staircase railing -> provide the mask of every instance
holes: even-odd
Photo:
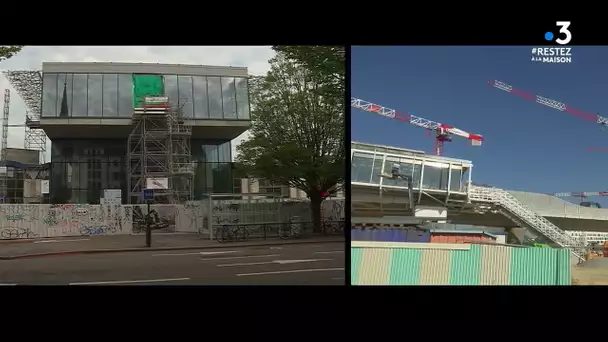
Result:
[[[564,248],[569,248],[576,257],[583,260],[582,253],[583,247],[578,240],[570,236],[558,227],[542,216],[538,214],[518,200],[508,192],[502,189],[469,185],[469,198],[473,201],[493,203],[503,209],[502,213],[517,223],[521,224],[525,224],[536,230],[558,245]]]

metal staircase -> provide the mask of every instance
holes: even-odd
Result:
[[[470,184],[469,187],[469,200],[477,202],[484,202],[491,203],[499,207],[502,214],[517,223],[523,226],[528,226],[540,233],[561,247],[570,249],[573,255],[579,259],[584,261],[583,254],[584,246],[576,239],[570,236],[558,227],[542,216],[537,214],[530,208],[526,206],[508,192],[502,189],[478,186]]]

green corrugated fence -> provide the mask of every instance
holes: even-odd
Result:
[[[418,243],[364,242],[351,241],[351,281],[353,285],[571,285],[570,251],[566,249],[513,247],[493,245]]]

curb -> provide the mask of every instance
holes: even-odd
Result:
[[[14,239],[16,240],[6,240],[0,241],[0,246],[3,245],[22,244],[33,243],[37,240],[31,239],[18,239],[20,240]]]
[[[336,239],[334,240],[318,240],[284,241],[273,243],[272,242],[260,243],[226,244],[203,246],[160,247],[150,247],[152,248],[143,247],[116,249],[100,249],[84,250],[62,251],[39,253],[5,256],[0,256],[0,260],[12,260],[38,258],[57,256],[79,255],[88,254],[104,254],[117,253],[140,252],[162,251],[181,250],[210,249],[219,249],[226,248],[267,246],[286,245],[322,243],[328,243],[345,242],[345,239]]]

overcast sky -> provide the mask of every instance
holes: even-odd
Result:
[[[230,66],[248,67],[250,75],[258,75],[267,72],[269,68],[268,60],[275,54],[269,46],[208,46],[204,47],[186,46],[27,46],[21,52],[10,59],[0,63],[0,70],[40,70],[43,61],[68,62],[132,62]],[[25,106],[15,91],[0,74],[0,101],[3,101],[3,91],[7,86],[11,91],[11,102],[9,124],[22,124],[25,119]],[[10,127],[8,135],[8,147],[19,148],[24,148],[24,127]],[[235,149],[239,142],[247,137],[247,132],[232,141],[233,157],[235,156]],[[47,144],[46,162],[50,161],[50,140]]]

